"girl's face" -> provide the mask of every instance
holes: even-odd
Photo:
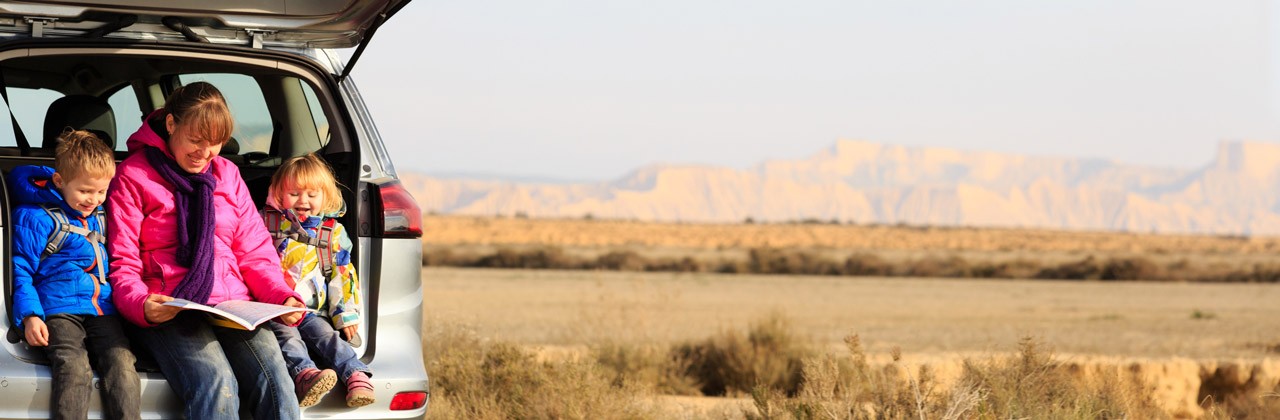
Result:
[[[180,124],[176,122],[173,116],[169,114],[166,118],[166,127],[171,135],[168,144],[170,150],[179,166],[189,173],[200,173],[205,170],[214,157],[218,155],[223,143],[215,144],[207,138],[207,135],[189,127],[192,124]]]
[[[315,213],[324,207],[324,194],[322,190],[309,188],[302,188],[290,183],[283,186],[280,191],[280,197],[282,209],[292,209],[299,218],[299,220],[304,220],[308,217],[318,215]]]

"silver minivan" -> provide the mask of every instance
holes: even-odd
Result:
[[[377,404],[356,409],[346,408],[339,391],[302,412],[309,418],[407,418],[424,416],[429,391],[421,344],[422,298],[420,262],[421,211],[400,183],[371,117],[348,73],[377,29],[409,0],[309,0],[31,1],[0,1],[0,88],[8,116],[0,116],[0,175],[21,164],[52,164],[54,139],[66,125],[95,131],[117,150],[117,159],[125,157],[125,140],[147,112],[161,106],[169,91],[198,79],[212,83],[224,93],[238,125],[222,156],[238,164],[258,207],[262,205],[270,177],[283,159],[316,151],[329,162],[342,185],[348,211],[341,221],[356,234],[354,255],[362,282],[366,319],[357,353],[372,368]],[[10,325],[12,265],[0,264],[5,280],[1,332],[5,333],[0,361],[0,419],[49,418],[51,374],[44,353],[21,342],[22,333]],[[145,349],[136,349],[143,394],[143,418],[180,418],[181,406]],[[0,253],[10,259],[10,197],[0,193]],[[357,48],[345,65],[333,49]],[[91,417],[100,418],[100,396],[94,395]]]

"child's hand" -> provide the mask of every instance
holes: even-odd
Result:
[[[305,312],[294,312],[282,315],[277,318],[280,322],[286,325],[294,325],[301,319]],[[305,305],[294,297],[290,297],[285,301],[284,305],[299,308],[305,308]]]
[[[342,328],[343,334],[344,332],[344,337],[348,340],[355,335],[358,331],[358,325],[349,325]]]
[[[182,309],[178,307],[164,305],[165,302],[172,301],[174,298],[165,295],[155,294],[150,294],[144,303],[144,317],[146,321],[152,324],[159,324],[173,319]]]
[[[39,347],[47,346],[49,336],[47,326],[40,317],[32,315],[25,318],[23,322],[25,333],[25,337],[27,342],[30,346]]]

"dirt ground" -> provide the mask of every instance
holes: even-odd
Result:
[[[858,333],[870,352],[887,352],[897,346],[903,353],[940,354],[975,354],[1010,351],[1022,336],[1034,336],[1062,355],[1210,359],[1265,358],[1280,350],[1280,284],[1232,284],[938,279],[733,275],[694,273],[658,273],[427,268],[423,273],[427,315],[434,320],[467,324],[486,336],[531,345],[551,347],[576,347],[607,340],[663,343],[704,338],[726,328],[745,330],[750,323],[776,311],[790,320],[794,329],[818,342],[836,346],[846,334]]]

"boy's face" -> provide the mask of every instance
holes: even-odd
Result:
[[[284,209],[290,209],[294,210],[300,220],[316,215],[316,212],[323,208],[324,202],[324,195],[323,191],[316,189],[304,189],[291,184],[286,184],[281,190],[281,203]]]
[[[93,213],[97,207],[105,201],[106,193],[112,177],[95,177],[85,174],[69,179],[64,179],[60,173],[54,173],[53,178],[54,184],[58,187],[65,200],[70,207],[80,212],[84,217]]]

